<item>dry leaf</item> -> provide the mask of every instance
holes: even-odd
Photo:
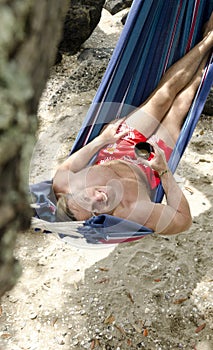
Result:
[[[101,271],[106,271],[104,272],[109,271],[109,269],[104,267],[99,267],[98,269]]]
[[[198,333],[204,329],[206,325],[206,323],[205,323],[201,325],[196,328],[195,333]]]
[[[91,343],[90,350],[92,350],[96,348],[96,347],[100,345],[100,343],[98,339],[93,339]]]
[[[109,278],[103,278],[99,280],[94,283],[96,284],[108,283],[109,282]]]
[[[52,326],[54,326],[58,320],[58,317],[55,317],[52,322]]]
[[[160,282],[162,280],[160,278],[156,278],[155,280],[154,278],[154,282]]]
[[[127,295],[131,302],[134,303],[134,300],[130,292],[127,292]]]
[[[180,304],[189,299],[187,297],[185,298],[176,299],[173,303],[176,304]]]
[[[115,321],[115,317],[112,315],[108,316],[104,321],[104,324],[111,324]]]
[[[1,333],[1,338],[3,339],[7,339],[11,337],[11,334],[7,333],[3,333],[2,335]]]
[[[130,346],[132,345],[132,343],[131,339],[127,339],[127,345]]]
[[[93,339],[91,343],[90,349],[93,350],[95,347],[95,340]]]
[[[195,192],[189,187],[185,186],[184,189],[185,187],[185,191],[186,189],[191,195]]]
[[[73,284],[75,289],[78,290],[79,290],[79,288],[78,284],[74,281]]]
[[[148,335],[148,329],[146,327],[143,331],[143,336],[147,337]]]
[[[122,334],[126,336],[126,332],[125,331],[121,326],[115,325],[115,326]]]

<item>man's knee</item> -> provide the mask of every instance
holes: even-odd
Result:
[[[153,97],[153,101],[152,101],[155,106],[156,109],[157,107],[158,113],[159,113],[163,116],[165,115],[172,105],[174,99],[174,95],[172,93],[169,88],[166,87],[164,88],[159,89]]]

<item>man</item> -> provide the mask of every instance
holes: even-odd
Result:
[[[110,124],[94,140],[72,155],[63,163],[59,167],[53,180],[53,188],[57,198],[59,207],[64,203],[65,210],[70,213],[78,220],[85,220],[93,215],[105,213],[134,221],[151,229],[159,234],[173,234],[187,230],[192,222],[189,205],[168,167],[167,162],[178,137],[185,117],[190,107],[202,77],[202,73],[213,44],[213,14],[206,26],[203,39],[189,52],[181,59],[169,68],[152,94],[139,108],[124,119]],[[147,140],[154,147],[154,153],[148,161],[137,159],[134,153],[134,147],[138,142]],[[161,180],[167,201],[166,205],[152,202],[152,192]],[[89,161],[97,153],[96,164],[88,166]]]

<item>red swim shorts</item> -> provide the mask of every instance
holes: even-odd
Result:
[[[146,176],[151,189],[156,188],[160,182],[160,179],[157,172],[152,170],[151,168],[147,166],[142,164],[138,164],[135,154],[134,150],[134,146],[138,143],[147,141],[146,137],[134,128],[130,127],[124,122],[120,126],[117,132],[123,131],[125,130],[129,130],[128,134],[127,134],[116,142],[117,143],[107,145],[107,146],[100,150],[96,158],[95,164],[103,164],[110,161],[115,160],[123,160],[132,163],[136,165],[144,172]],[[171,148],[167,146],[163,140],[159,139],[157,142],[158,146],[164,151],[167,162],[170,157],[172,152]]]

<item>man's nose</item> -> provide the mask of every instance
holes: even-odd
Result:
[[[97,191],[96,191],[91,198],[92,203],[99,202],[103,201],[103,197],[102,193],[101,193]]]
[[[99,202],[103,201],[103,197],[101,193],[97,192],[96,193],[94,197],[94,200],[98,202]]]

